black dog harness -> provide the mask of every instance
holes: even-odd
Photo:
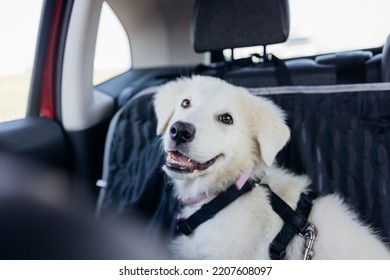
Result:
[[[271,259],[283,259],[286,254],[286,248],[296,234],[303,236],[307,241],[304,259],[311,259],[313,254],[312,247],[316,233],[315,227],[307,221],[312,205],[312,201],[315,197],[315,193],[302,193],[298,202],[296,212],[266,185],[251,181],[247,181],[239,191],[234,183],[224,192],[220,194],[209,202],[203,205],[201,208],[186,219],[179,219],[177,224],[178,228],[183,234],[188,235],[192,234],[195,229],[201,224],[214,217],[217,213],[242,195],[250,191],[256,186],[264,186],[270,191],[271,205],[273,209],[283,220],[284,224],[281,230],[276,236],[270,245],[269,250],[269,255]]]

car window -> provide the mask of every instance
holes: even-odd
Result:
[[[95,53],[93,83],[96,85],[113,77],[131,68],[131,64],[130,47],[128,38],[123,26],[113,11],[105,1],[103,4],[98,30],[98,34]]]
[[[306,56],[350,50],[365,49],[379,47],[383,45],[390,31],[390,22],[389,18],[390,10],[390,1],[383,0],[289,0],[290,12],[290,32],[289,39],[285,43],[273,45],[267,47],[267,52],[272,53],[280,58],[289,58]],[[247,56],[254,53],[263,53],[263,47],[252,47],[234,50],[234,56],[237,58]],[[230,56],[228,50],[225,55]]]
[[[28,97],[37,37],[43,0],[18,0],[8,1],[2,0],[0,3],[0,36],[1,40],[0,47],[0,122],[23,118],[26,114]]]

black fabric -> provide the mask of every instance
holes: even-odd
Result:
[[[370,60],[373,56],[373,53],[370,51],[362,51],[358,50],[360,51],[348,51],[336,53],[320,55],[315,57],[315,62],[319,64],[326,65],[335,65],[337,64],[337,60],[344,59],[344,58],[350,61],[357,61],[357,62]]]
[[[390,237],[390,221],[388,217],[390,210],[390,91],[362,91],[356,92],[321,94],[288,94],[272,95],[268,97],[286,111],[288,123],[292,132],[291,142],[278,154],[278,162],[283,166],[299,174],[304,173],[311,177],[318,195],[336,192],[341,193],[352,207],[358,210],[364,221],[371,224],[388,238]],[[137,97],[121,114],[111,142],[110,169],[107,192],[103,200],[102,215],[107,218],[114,219],[125,214],[134,213],[134,208],[142,212],[149,222],[151,232],[159,228],[165,229],[168,237],[175,232],[178,204],[172,195],[172,186],[161,170],[163,155],[159,138],[155,135],[156,121],[152,104],[152,94]]]
[[[307,193],[302,193],[299,200],[295,211],[291,208],[282,200],[276,194],[272,192],[271,195],[271,203],[274,211],[278,213],[285,222],[281,230],[274,239],[270,245],[269,252],[270,258],[274,260],[280,260],[285,258],[287,246],[290,243],[294,236],[300,233],[304,235],[309,225],[307,220],[309,216],[312,206],[312,200],[317,196],[312,192]]]
[[[102,206],[99,210],[102,219],[115,220],[122,219],[141,214],[149,224],[149,232],[151,236],[166,232],[170,233],[174,231],[176,224],[175,214],[178,204],[172,193],[172,186],[161,169],[163,162],[161,142],[156,134],[156,123],[151,95],[147,95],[133,99],[120,115],[110,144],[111,148],[109,156],[109,171],[108,186],[105,190]]]
[[[284,202],[279,196],[272,192],[271,195],[271,204],[274,211],[287,223],[291,225],[295,228],[296,228],[299,233],[304,234],[307,229],[309,225],[307,220],[307,216],[305,217],[300,215],[296,215],[295,211]],[[307,211],[306,214],[309,214],[309,211]]]
[[[293,85],[290,74],[290,72],[284,61],[274,56],[272,56],[274,62],[276,67],[275,68],[275,76],[278,82],[278,86],[284,86]]]
[[[214,51],[242,47],[274,44],[284,42],[287,40],[289,32],[289,8],[287,0],[196,0],[192,29],[195,52]]]
[[[217,77],[226,80],[235,85],[247,87],[254,87],[265,86],[262,82],[263,79],[274,81],[273,86],[288,86],[293,84],[291,77],[290,71],[285,62],[273,55],[268,56],[272,58],[262,63],[254,64],[252,59],[254,57],[258,59],[264,59],[264,57],[257,54],[252,54],[252,56],[222,63],[215,64],[211,66],[199,65],[195,68],[194,75],[205,75]],[[241,77],[240,71],[242,71],[245,77]],[[249,73],[253,72],[253,76]]]
[[[360,217],[366,222],[373,225],[386,237],[390,238],[390,221],[387,216],[390,211],[390,174],[389,170],[390,158],[390,91],[358,92],[323,94],[309,94],[275,95],[269,97],[287,112],[287,122],[291,129],[291,140],[278,156],[278,162],[285,167],[299,174],[307,174],[312,180],[318,194],[341,193],[347,202],[360,213]]]
[[[212,218],[221,210],[227,206],[242,195],[252,190],[255,185],[253,182],[247,181],[244,185],[239,191],[235,185],[230,186],[225,192],[220,194],[212,200],[202,206],[199,210],[194,213],[189,217],[185,219],[180,219],[178,222],[178,228],[182,233],[186,235],[190,235],[197,227],[208,220]]]
[[[265,87],[271,87],[285,85],[328,85],[358,83],[368,82],[369,83],[381,82],[381,73],[380,69],[381,63],[381,54],[373,57],[371,52],[351,52],[350,56],[348,53],[342,55],[347,59],[339,59],[338,66],[336,60],[336,54],[330,55],[318,56],[315,60],[307,58],[288,60],[273,64],[245,65],[241,67],[230,68],[225,71],[223,78],[233,84],[250,88]],[[363,59],[365,63],[361,63]]]
[[[353,52],[343,52],[336,54],[336,75],[337,79],[336,84],[366,83],[366,77],[365,56],[357,56],[353,55],[352,56]]]

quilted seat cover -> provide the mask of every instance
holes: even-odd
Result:
[[[327,87],[324,93],[323,87],[297,88],[290,92],[285,93],[283,88],[276,93],[267,96],[287,112],[288,122],[292,132],[291,140],[278,156],[279,164],[298,173],[308,174],[312,178],[314,187],[320,195],[339,191],[353,208],[357,210],[364,221],[373,225],[386,239],[390,237],[390,88],[388,86],[354,88]],[[161,169],[163,162],[163,156],[160,139],[156,134],[156,121],[152,103],[155,89],[150,89],[130,100],[117,114],[111,124],[110,133],[107,139],[103,180],[107,181],[107,187],[102,190],[98,211],[102,218],[113,219],[141,213],[148,223],[149,233],[153,234],[162,229],[168,239],[174,234],[178,204],[173,197],[171,185]],[[265,94],[264,89],[250,89],[255,94]]]

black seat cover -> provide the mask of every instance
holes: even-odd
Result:
[[[278,157],[279,164],[296,172],[308,174],[312,179],[319,194],[328,194],[336,191],[342,194],[351,205],[358,210],[363,220],[374,225],[385,237],[390,238],[390,221],[388,217],[390,210],[390,116],[390,90],[377,90],[355,89],[350,92],[347,86],[344,91],[331,93],[307,93],[298,89],[295,93],[275,94],[268,96],[288,113],[288,123],[292,131],[292,139]],[[100,208],[101,217],[112,219],[140,212],[148,222],[152,233],[161,228],[165,230],[167,237],[173,236],[175,229],[175,221],[178,205],[173,196],[171,183],[161,170],[164,158],[159,138],[156,134],[156,120],[152,104],[153,94],[149,93],[133,98],[118,114],[108,147],[108,183]],[[323,88],[311,87],[318,91]],[[265,89],[260,89],[254,93],[259,93]]]

